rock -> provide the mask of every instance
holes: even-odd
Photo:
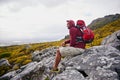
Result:
[[[34,61],[38,61],[38,62],[42,60],[42,59],[46,57],[55,56],[56,52],[56,51],[58,47],[50,47],[52,48],[48,48],[41,51],[36,51],[32,53],[32,60]]]
[[[119,80],[118,75],[116,72],[110,70],[106,70],[102,68],[102,69],[95,70],[90,73],[89,76],[90,76],[89,80]]]
[[[1,77],[0,76],[0,80],[9,80],[16,75],[16,71],[12,71],[6,74]]]
[[[1,76],[9,71],[12,66],[10,64],[8,60],[3,58],[4,59],[0,59],[0,76]]]
[[[70,69],[66,70],[62,73],[60,74],[59,74],[52,79],[53,80],[86,80],[82,74],[76,70]]]
[[[104,45],[110,45],[118,49],[119,51],[120,49],[120,30],[118,31],[117,31],[112,34],[108,36],[103,40],[101,44]]]
[[[11,72],[10,72],[6,74],[1,77],[0,76],[0,80],[6,79],[7,80],[26,80],[30,79],[35,80],[40,80],[44,77],[40,77],[42,76],[42,72],[43,73],[45,68],[41,62],[40,63],[34,62],[32,62],[28,64],[15,71]]]
[[[8,60],[3,58],[3,59],[0,60],[0,66],[4,65],[5,66],[11,66]]]
[[[17,71],[17,75],[10,79],[11,80],[26,80],[30,79],[35,80],[41,80],[42,79],[42,75],[45,70],[45,68],[41,62],[39,63],[35,62],[31,62],[33,63],[28,63],[30,64],[26,65],[26,67],[24,67]]]

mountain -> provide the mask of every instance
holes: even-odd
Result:
[[[98,28],[102,27],[106,25],[119,19],[120,19],[120,14],[117,14],[113,15],[108,15],[101,18],[96,19],[91,22],[88,26],[93,30],[97,29]]]

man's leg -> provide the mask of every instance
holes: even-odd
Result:
[[[61,55],[59,49],[58,49],[56,53],[55,61],[53,66],[53,70],[57,70],[58,68],[58,66],[61,60]]]

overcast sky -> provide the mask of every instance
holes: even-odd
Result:
[[[106,15],[120,13],[120,0],[0,0],[0,41],[13,41],[30,40],[49,41],[55,40],[59,40],[63,38],[64,38],[65,35],[68,34],[68,30],[66,27],[66,20],[71,19],[75,21],[75,22],[79,19],[81,19],[85,21],[87,26],[89,24],[94,20],[94,19],[106,16]]]

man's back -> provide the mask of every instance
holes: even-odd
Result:
[[[80,30],[75,27],[71,27],[69,30],[70,38],[70,46],[78,48],[83,48],[84,50],[85,46],[85,43],[83,41],[79,42],[77,42],[76,38],[79,36],[81,36],[82,38],[83,34]]]

